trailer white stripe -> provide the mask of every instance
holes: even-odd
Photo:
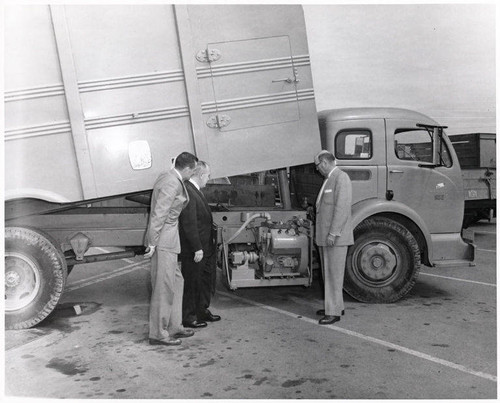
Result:
[[[218,292],[218,294],[223,295],[227,297],[245,302],[251,305],[282,314],[312,324],[330,329],[354,337],[390,348],[423,359],[472,375],[486,379],[495,382],[497,381],[497,376],[490,374],[474,370],[461,365],[426,354],[389,342],[359,333],[333,325],[319,325],[316,320],[277,308],[273,307],[249,300],[248,299],[223,292]]]

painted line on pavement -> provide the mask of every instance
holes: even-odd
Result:
[[[316,320],[277,308],[252,301],[242,297],[237,296],[227,293],[218,291],[217,293],[233,299],[239,300],[264,309],[275,312],[312,324],[330,329],[351,336],[396,350],[423,359],[469,374],[495,382],[497,381],[497,376],[482,372],[473,370],[464,366],[423,353],[389,342],[359,333],[333,325],[319,325]]]
[[[496,250],[484,249],[476,248],[477,251],[481,251],[488,252],[496,253]]]
[[[496,284],[482,282],[464,279],[457,278],[446,276],[439,275],[427,273],[420,272],[419,275],[424,275],[428,276],[435,277],[452,280],[458,281],[471,283],[476,284],[489,286],[494,287],[496,287]]]
[[[309,323],[328,328],[352,336],[397,350],[453,369],[472,375],[496,382],[498,378],[493,375],[470,369],[462,365],[451,362],[392,343],[333,325],[319,325],[316,320],[302,316],[298,317],[297,314],[249,300],[249,299],[218,291],[218,294],[234,299],[243,301],[251,305],[286,315]],[[73,283],[66,288],[66,291],[71,291],[129,273],[139,269],[146,269],[150,261],[143,261],[137,262],[102,275],[98,275]],[[485,283],[425,273],[420,274],[459,281],[468,282],[496,287],[496,284]]]
[[[6,361],[9,361],[18,359],[17,350],[21,349],[27,346],[33,349],[43,348],[47,346],[55,343],[63,339],[65,336],[64,332],[59,331],[48,334],[41,334],[38,338],[34,338],[25,343],[20,344],[7,349],[5,349],[5,357]],[[14,354],[11,358],[10,356]]]

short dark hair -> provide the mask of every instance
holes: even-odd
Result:
[[[198,158],[194,155],[188,152],[183,152],[177,156],[175,160],[175,168],[182,170],[182,169],[187,168],[194,169],[198,160]]]

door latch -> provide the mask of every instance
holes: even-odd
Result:
[[[298,78],[298,69],[296,68],[294,68],[293,77],[291,77],[279,79],[272,80],[272,82],[282,82],[293,83],[297,83],[301,81]]]

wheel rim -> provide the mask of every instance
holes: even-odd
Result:
[[[375,240],[361,245],[355,250],[353,258],[353,272],[359,280],[371,286],[382,287],[390,283],[397,274],[398,264],[401,260],[401,256],[396,247],[387,241]]]
[[[30,304],[36,297],[40,289],[40,275],[36,264],[26,256],[18,253],[10,252],[5,252],[5,311],[8,312],[18,310],[23,308]]]

